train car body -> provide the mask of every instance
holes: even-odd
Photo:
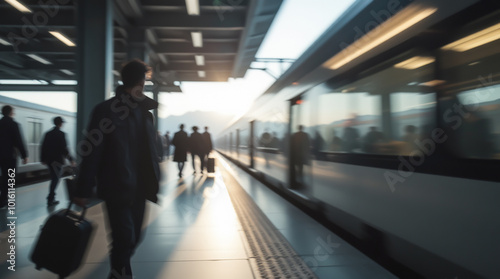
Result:
[[[358,1],[273,85],[257,100],[248,114],[228,127],[216,140],[216,147],[219,152],[266,180],[275,190],[309,208],[358,239],[378,243],[378,251],[425,278],[496,278],[500,272],[500,223],[498,219],[500,211],[500,177],[497,173],[500,167],[500,4],[494,1],[390,1]]]

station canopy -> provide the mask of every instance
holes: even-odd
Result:
[[[152,66],[155,73],[152,82],[174,87],[175,82],[194,81],[227,81],[229,77],[243,77],[253,60],[283,0],[113,0],[113,20],[114,28],[113,37],[115,82],[119,79],[119,72],[123,63],[129,60],[131,39],[140,37],[146,49],[145,59]],[[76,55],[77,51],[76,1],[64,0],[5,0],[0,3],[0,80],[11,80],[0,85],[5,91],[27,91],[34,86],[19,81],[38,81],[52,90],[65,90],[64,81],[76,80],[77,59]],[[38,85],[36,90],[45,90]],[[16,7],[17,3],[23,4]]]

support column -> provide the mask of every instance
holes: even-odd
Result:
[[[382,93],[381,96],[381,102],[382,110],[381,108],[382,118],[382,129],[381,129],[387,139],[392,140],[394,135],[393,134],[392,119],[390,94]]]
[[[78,100],[77,125],[77,152],[79,156],[82,155],[78,151],[80,143],[84,137],[83,132],[86,128],[90,119],[91,113],[95,105],[103,101],[111,93],[113,81],[112,75],[113,59],[113,4],[112,0],[87,0],[83,1],[77,1],[77,30],[78,34],[77,47],[77,76],[78,84],[77,88]]]

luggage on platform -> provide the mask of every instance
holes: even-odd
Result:
[[[94,226],[84,218],[86,207],[80,215],[70,209],[72,202],[67,209],[62,209],[49,216],[42,228],[32,253],[31,259],[35,264],[37,269],[45,268],[57,274],[62,278],[66,277],[79,267],[89,245]]]
[[[210,173],[214,173],[215,171],[215,159],[213,158],[208,158],[207,161],[207,172]]]

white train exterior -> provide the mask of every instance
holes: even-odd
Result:
[[[500,201],[500,39],[500,5],[493,1],[389,1],[359,1],[343,16],[264,94],[258,99],[249,113],[228,127],[216,140],[217,150],[268,183],[275,190],[333,226],[338,226],[362,246],[368,246],[386,262],[415,272],[416,278],[497,278],[500,273]],[[293,138],[301,125],[309,138],[306,160],[297,160],[298,144]],[[413,19],[413,25],[404,25]],[[420,14],[419,21],[412,18]]]

